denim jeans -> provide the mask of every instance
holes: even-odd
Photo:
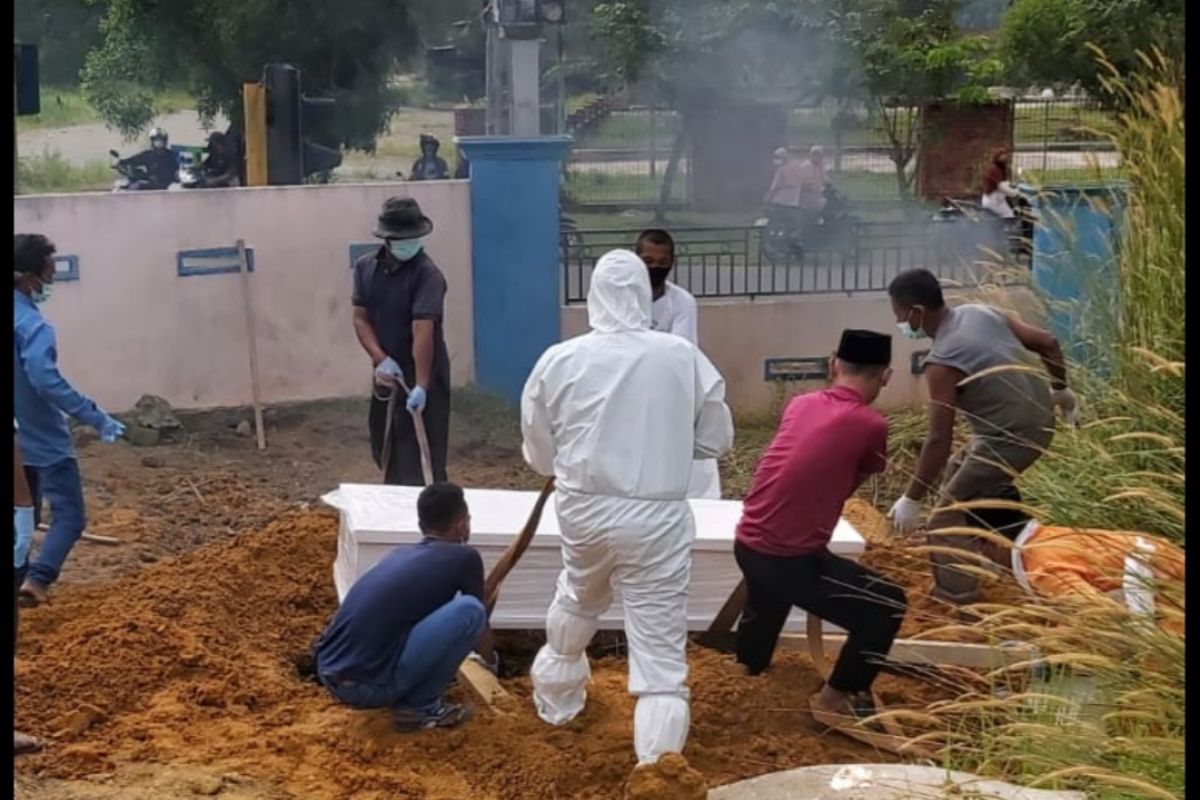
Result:
[[[36,557],[31,554],[27,578],[32,582],[47,588],[58,579],[61,569],[74,545],[83,533],[86,524],[81,476],[76,459],[68,458],[47,467],[24,467],[34,503],[35,519],[40,523],[40,513],[43,497],[49,502],[52,520],[49,529]]]
[[[486,611],[482,603],[472,596],[460,595],[436,610],[412,628],[404,648],[389,669],[374,680],[347,681],[321,676],[321,683],[342,703],[357,709],[401,708],[432,712],[440,705],[442,695],[463,660],[473,649],[486,623]]]

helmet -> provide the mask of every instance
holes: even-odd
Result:
[[[169,140],[167,132],[162,127],[154,127],[149,134],[149,139],[152,145],[153,145],[156,140],[162,140],[164,147],[168,146]]]
[[[421,148],[424,148],[427,144],[431,146],[436,150],[440,145],[439,140],[434,136],[428,133],[422,133],[419,138],[419,144]]]

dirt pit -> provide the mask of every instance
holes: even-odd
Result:
[[[613,655],[595,661],[586,711],[570,725],[552,729],[536,718],[527,676],[504,681],[517,706],[502,716],[478,707],[476,717],[461,729],[414,734],[392,732],[386,712],[356,712],[337,705],[320,687],[299,677],[293,663],[321,631],[336,602],[330,574],[338,523],[332,512],[291,510],[258,531],[239,534],[93,588],[61,590],[51,605],[22,614],[20,655],[17,661],[17,725],[52,742],[45,752],[17,762],[22,779],[110,781],[137,765],[195,766],[222,775],[238,775],[289,796],[314,800],[339,799],[487,800],[620,797],[635,764],[632,742],[632,698],[627,695],[625,662]],[[710,787],[781,769],[814,764],[892,760],[864,745],[820,729],[807,714],[807,698],[820,687],[820,677],[804,655],[781,652],[771,670],[755,679],[738,676],[728,656],[695,647],[689,652],[693,723],[685,759]],[[940,698],[935,688],[907,679],[884,674],[876,686],[887,705],[922,704]],[[235,796],[233,781],[220,782],[214,796]],[[479,705],[455,688],[451,699]]]

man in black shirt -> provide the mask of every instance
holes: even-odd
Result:
[[[427,486],[418,499],[417,506],[422,542],[393,551],[354,583],[314,650],[318,680],[340,701],[356,709],[391,708],[399,730],[414,730],[455,726],[469,719],[469,708],[442,702],[442,695],[461,663],[487,631],[483,562],[477,551],[466,545],[470,531],[470,515],[461,489],[452,483]]]
[[[443,274],[424,250],[422,240],[434,227],[412,198],[390,198],[384,205],[374,234],[386,243],[378,251],[360,258],[354,267],[353,318],[357,339],[371,359],[377,386],[368,417],[373,457],[382,468],[389,392],[398,390],[400,379],[410,390],[406,404],[409,411],[421,411],[428,439],[433,481],[445,482],[450,410],[450,364],[443,332],[444,299],[447,287]],[[397,413],[392,421],[390,455],[384,482],[393,485],[421,486],[425,484],[412,414]]]

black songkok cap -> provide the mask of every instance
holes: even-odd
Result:
[[[866,366],[886,366],[891,364],[891,336],[867,330],[848,329],[843,332],[836,354],[837,359],[851,363]]]

